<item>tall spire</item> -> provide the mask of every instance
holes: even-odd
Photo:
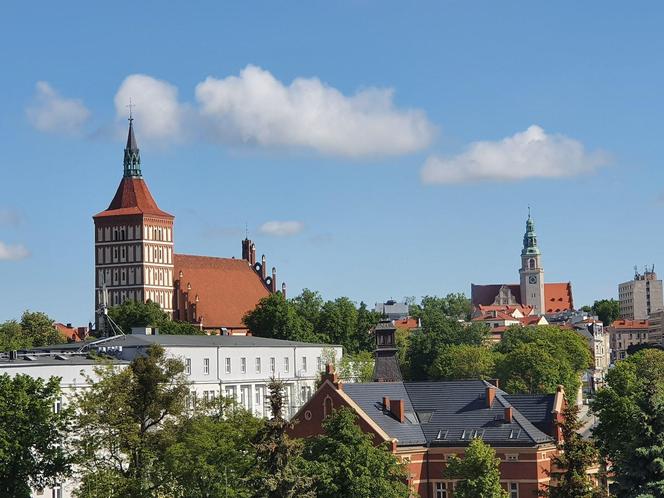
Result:
[[[535,230],[534,220],[531,216],[530,207],[528,207],[528,217],[526,223],[526,229],[523,240],[523,246],[522,255],[532,255],[541,254],[537,244],[537,238]]]
[[[140,155],[133,129],[133,121],[132,110],[133,104],[129,103],[130,110],[129,119],[129,127],[126,147],[124,150],[124,177],[134,177],[141,178],[142,176],[140,162]]]

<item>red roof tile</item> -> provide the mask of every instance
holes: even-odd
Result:
[[[95,215],[94,218],[99,218],[111,216],[146,214],[174,218],[173,216],[159,209],[147,186],[146,182],[141,178],[131,177],[124,177],[120,183],[114,197],[109,206],[106,210]]]
[[[210,328],[243,328],[242,318],[249,311],[253,310],[261,298],[267,297],[270,293],[263,281],[246,260],[240,259],[222,258],[174,254],[174,273],[175,279],[179,279],[179,272],[184,273],[180,282],[180,292],[186,292],[189,283],[191,287],[188,298],[190,303],[195,303],[196,295],[200,299],[196,305],[196,314],[198,319],[202,319],[203,326]]]
[[[649,320],[615,320],[611,325],[612,328],[617,329],[647,329],[649,326]]]
[[[394,320],[394,324],[395,328],[400,329],[409,329],[407,330],[418,328],[419,324],[418,319],[410,317],[408,318]]]
[[[573,309],[573,303],[571,283],[544,283],[545,305],[545,313],[554,313]],[[471,298],[473,306],[492,306],[497,295],[503,284],[481,285],[473,285],[471,287]],[[505,284],[510,290],[515,299],[516,303],[521,304],[520,284]]]

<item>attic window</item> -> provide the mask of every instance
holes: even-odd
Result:
[[[521,433],[521,429],[516,429],[518,430],[512,429],[510,432],[509,439],[518,439]]]
[[[436,436],[436,440],[443,440],[447,439],[447,438],[449,431],[447,430],[440,429],[437,434]]]
[[[61,354],[57,354],[56,356],[55,354],[55,359],[62,360],[68,360],[69,358],[70,357]]]
[[[27,355],[23,357],[25,358],[23,359],[30,361],[36,361],[37,359],[37,357],[32,355]]]

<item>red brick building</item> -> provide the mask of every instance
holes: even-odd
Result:
[[[257,262],[255,245],[247,237],[242,242],[242,259],[185,255],[174,252],[174,216],[160,209],[153,197],[142,175],[140,154],[133,128],[133,121],[130,116],[128,136],[124,154],[124,170],[123,177],[108,208],[93,217],[95,229],[95,309],[99,310],[104,298],[108,306],[118,305],[127,300],[156,302],[174,319],[191,322],[207,330],[219,332],[225,329],[231,332],[242,333],[246,331],[242,321],[244,314],[254,308],[260,299],[277,290],[276,268],[268,274],[265,256]],[[103,326],[97,319],[97,327]]]

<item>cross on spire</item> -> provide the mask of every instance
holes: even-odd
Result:
[[[131,123],[133,120],[133,107],[137,106],[136,105],[132,103],[132,100],[130,96],[129,100],[129,104],[124,107],[130,108],[129,109],[129,117],[128,119]]]

